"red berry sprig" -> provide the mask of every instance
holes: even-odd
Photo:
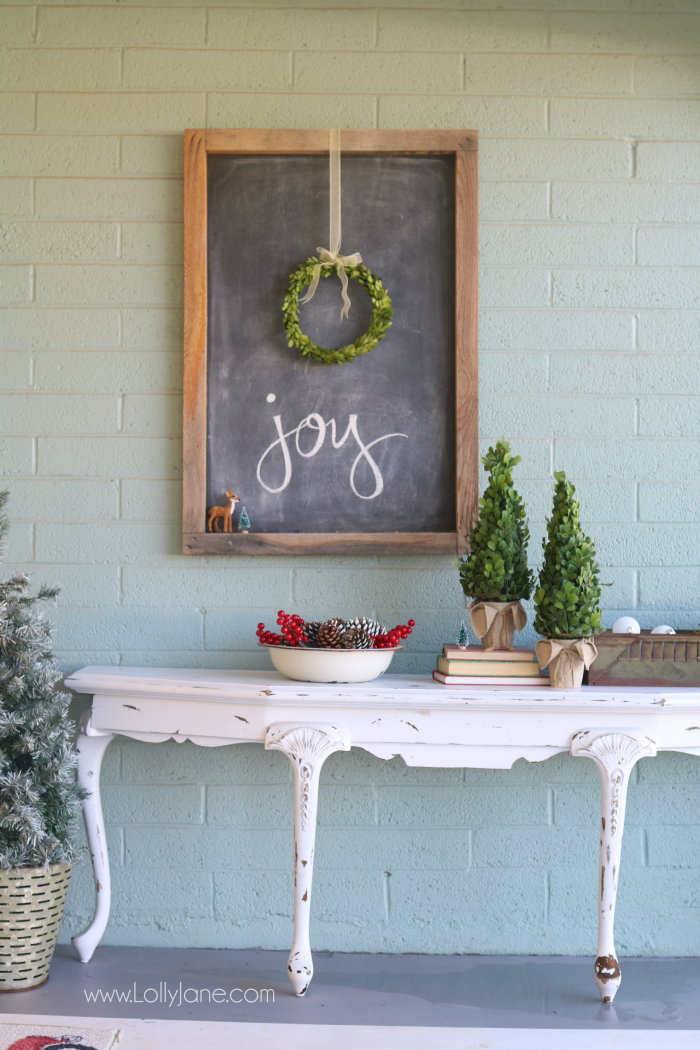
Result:
[[[304,632],[305,622],[303,618],[297,614],[288,614],[283,610],[278,610],[277,625],[281,626],[281,633],[266,630],[264,622],[259,624],[256,634],[261,644],[270,645],[282,645],[292,647],[299,647],[302,642],[308,643],[309,639]]]
[[[409,619],[407,624],[403,625],[398,625],[386,634],[376,636],[374,640],[374,644],[373,648],[377,649],[392,648],[396,647],[412,633],[412,629],[415,625],[415,619]]]
[[[269,630],[267,630],[264,623],[259,623],[256,632],[260,644],[267,645],[281,645],[284,639],[278,634]]]

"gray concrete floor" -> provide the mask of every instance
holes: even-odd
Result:
[[[448,956],[315,953],[315,976],[305,999],[296,999],[285,976],[286,953],[258,950],[173,949],[100,947],[89,964],[81,964],[71,947],[58,945],[47,984],[37,990],[0,995],[0,1013],[44,1014],[259,1022],[512,1028],[637,1029],[700,1029],[700,959],[622,959],[623,980],[613,1008],[602,1006],[594,981],[592,959],[553,957]],[[241,989],[252,1002],[208,1002],[206,992],[198,1003],[177,1002],[181,990]],[[88,1001],[97,991],[131,993],[128,1001]],[[274,1002],[253,1001],[261,988],[274,989]],[[158,995],[158,1003],[134,1002],[134,988],[138,999]]]

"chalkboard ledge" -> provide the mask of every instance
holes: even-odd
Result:
[[[364,534],[344,533],[317,533],[306,535],[299,533],[257,533],[241,534],[211,533],[183,534],[183,554],[249,555],[253,554],[314,555],[436,554],[451,555],[466,552],[465,544],[458,542],[458,534],[454,532],[427,533],[397,533]]]

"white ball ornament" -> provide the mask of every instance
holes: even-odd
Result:
[[[675,630],[671,627],[667,625],[659,625],[652,630],[650,634],[657,635],[674,635],[676,634]]]
[[[641,630],[639,623],[633,618],[628,616],[624,616],[617,619],[612,628],[612,633],[617,634],[639,634]]]

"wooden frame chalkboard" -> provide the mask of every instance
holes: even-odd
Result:
[[[183,477],[183,554],[452,554],[466,551],[470,524],[478,505],[478,351],[477,328],[478,265],[477,180],[477,133],[473,131],[398,131],[354,130],[341,132],[341,157],[366,157],[448,158],[453,165],[449,193],[453,186],[454,246],[454,318],[449,318],[454,340],[454,380],[449,383],[454,420],[447,420],[445,432],[454,435],[454,447],[446,450],[454,467],[453,521],[442,531],[395,531],[385,525],[382,531],[345,530],[342,526],[326,532],[291,531],[300,521],[284,522],[288,531],[257,531],[254,512],[250,533],[206,532],[207,471],[214,449],[208,449],[208,333],[211,310],[228,290],[215,284],[216,267],[212,267],[207,245],[218,232],[209,213],[209,159],[223,156],[261,158],[328,156],[330,133],[326,130],[196,130],[185,132],[185,293]],[[218,374],[210,400],[221,396],[221,375],[227,375],[233,391],[236,383],[236,362]],[[358,383],[362,381],[362,358],[342,366],[343,371],[352,369]],[[343,250],[354,251],[363,246],[343,243]],[[339,366],[317,364],[315,368],[336,370]],[[293,258],[287,272],[304,260]],[[317,242],[313,239],[306,254],[313,254]],[[238,243],[235,250],[245,252],[246,246]],[[382,342],[372,356],[382,353]]]

